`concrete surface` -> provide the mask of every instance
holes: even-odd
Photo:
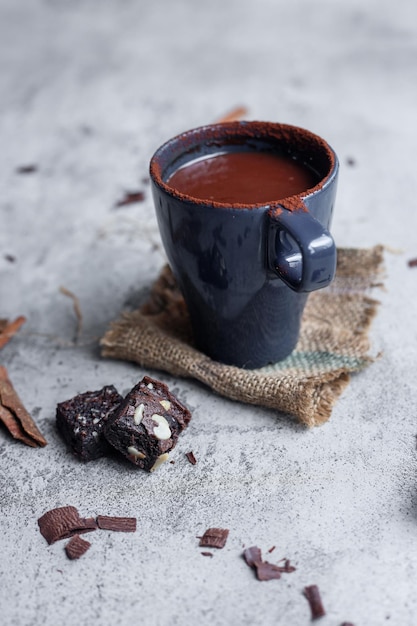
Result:
[[[416,269],[407,267],[407,260],[417,255],[417,178],[415,172],[417,137],[417,5],[411,0],[292,0],[137,1],[133,0],[0,0],[0,216],[0,317],[28,316],[27,325],[0,354],[20,395],[50,443],[46,448],[34,450],[14,441],[0,428],[0,593],[1,623],[7,626],[66,626],[91,624],[304,626],[311,619],[302,588],[315,582],[320,588],[327,614],[319,624],[335,626],[347,620],[358,626],[411,625],[417,624],[417,510]],[[214,120],[237,105],[247,105],[250,118],[295,123],[325,136],[339,154],[342,168],[333,232],[339,246],[370,246],[382,242],[398,252],[386,254],[386,290],[379,294],[383,304],[372,328],[373,352],[384,356],[350,383],[326,425],[308,432],[287,416],[223,400],[199,384],[155,372],[193,409],[193,421],[176,448],[175,463],[150,476],[108,458],[83,466],[67,452],[54,427],[55,404],[79,392],[113,383],[124,393],[146,372],[132,364],[101,360],[97,340],[121,310],[139,304],[164,261],[149,193],[143,181],[153,149],[177,132]],[[77,562],[67,561],[62,542],[48,546],[38,531],[37,518],[48,509],[67,504],[76,505],[83,515],[108,514],[138,516],[137,534],[94,533],[91,550]],[[265,551],[275,545],[270,561],[289,557],[298,570],[277,581],[259,583],[240,558],[243,547],[255,544]],[[211,558],[201,556],[196,537],[211,525],[230,528],[228,545]],[[60,285],[74,291],[84,314],[80,345],[72,345],[76,325],[71,300],[60,293]],[[146,189],[145,202],[117,209],[113,208],[125,190]],[[36,163],[37,173],[17,175],[16,167]],[[192,448],[199,462],[192,467],[183,455]]]

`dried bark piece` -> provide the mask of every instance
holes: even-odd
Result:
[[[198,462],[197,461],[195,457],[193,452],[191,451],[185,454],[185,455],[190,463],[193,465],[194,465]]]
[[[311,614],[311,619],[314,620],[321,617],[325,616],[325,611],[322,602],[318,586],[316,585],[311,585],[304,588],[304,594],[308,601],[310,606]]]
[[[33,447],[47,445],[47,442],[38,429],[32,418],[26,410],[12,385],[5,367],[0,366],[0,405],[2,409],[0,413],[0,418],[6,426],[12,436],[23,441]],[[28,443],[27,438],[32,440],[32,443]]]
[[[199,547],[208,547],[221,549],[225,546],[229,533],[229,529],[215,528],[210,528],[205,531],[204,535],[200,539]]]
[[[7,320],[0,320],[0,349],[4,347],[17,332],[26,321],[26,318],[23,316],[18,316],[14,321],[10,322]]]
[[[67,538],[74,535],[92,531],[97,529],[97,524],[93,518],[81,518],[76,508],[72,506],[66,506],[53,509],[47,512],[37,520],[41,534],[46,540],[48,544],[52,544],[58,540]]]
[[[115,206],[120,207],[128,205],[135,203],[142,202],[144,199],[144,192],[142,191],[132,191],[130,192],[126,192],[124,196],[120,200],[116,202]]]
[[[135,517],[124,517],[102,516],[97,516],[97,526],[101,529],[119,532],[136,532],[137,521]]]
[[[83,539],[77,534],[71,538],[71,539],[65,547],[65,551],[67,555],[70,560],[78,559],[91,547],[91,543]]]

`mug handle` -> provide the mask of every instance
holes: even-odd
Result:
[[[333,238],[326,228],[308,212],[307,208],[303,206],[295,210],[289,210],[283,207],[275,207],[268,212],[269,219],[268,238],[268,266],[285,284],[295,291],[300,292],[308,292],[325,287],[333,280],[336,268],[337,252]]]

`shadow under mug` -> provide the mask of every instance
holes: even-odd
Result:
[[[333,150],[323,139],[307,130],[288,125],[265,122],[232,122],[196,128],[173,138],[159,148],[151,159],[150,170],[155,208],[162,241],[171,267],[186,301],[197,347],[215,361],[250,369],[257,368],[282,360],[292,352],[298,340],[302,315],[309,291],[326,287],[334,277],[336,262],[336,247],[328,230],[335,200],[338,170],[338,160]],[[313,187],[293,196],[259,204],[227,204],[205,199],[198,199],[178,191],[167,182],[177,169],[199,158],[217,154],[221,151],[265,151],[293,157],[313,169],[318,175],[319,182]]]

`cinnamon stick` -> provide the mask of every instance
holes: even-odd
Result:
[[[12,384],[8,377],[7,369],[3,366],[0,366],[0,419],[9,431],[12,436],[33,447],[41,446],[45,446],[47,442],[38,429],[32,418],[23,405]]]

